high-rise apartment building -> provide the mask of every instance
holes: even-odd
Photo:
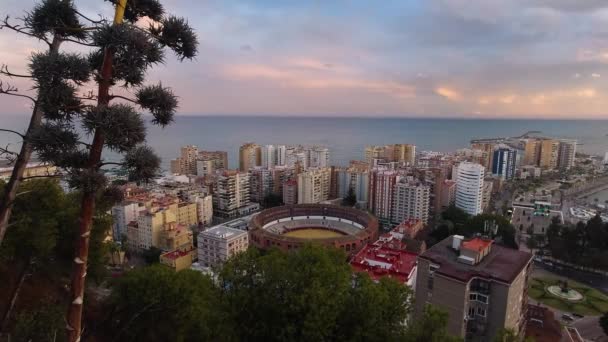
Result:
[[[309,156],[307,152],[297,148],[291,147],[286,150],[285,164],[283,165],[290,167],[296,167],[297,164],[304,170],[309,167]]]
[[[174,223],[177,221],[175,213],[167,209],[162,209],[157,211],[149,210],[143,212],[138,216],[136,221],[130,222],[127,227],[127,243],[130,249],[137,250],[144,250],[153,247],[160,247],[161,232],[168,223]]]
[[[246,172],[241,172],[234,170],[225,170],[217,175],[217,178],[214,184],[213,201],[213,205],[214,215],[223,218],[230,218],[238,216],[239,208],[247,206],[251,204],[250,174]]]
[[[214,160],[210,159],[201,159],[196,161],[196,164],[197,176],[205,176],[212,175],[215,173],[216,169],[216,163]]]
[[[224,169],[228,169],[228,156],[227,152],[223,151],[199,151],[199,160],[209,160],[213,161],[213,165],[216,170]]]
[[[574,165],[575,158],[576,152],[577,140],[564,140],[559,141],[558,161],[557,165],[560,170],[567,170],[571,169]]]
[[[339,169],[335,171],[336,175],[337,189],[337,198],[345,198],[348,194],[350,189],[352,189],[355,195],[357,202],[365,206],[367,206],[369,189],[369,171],[366,169],[358,169],[354,167],[351,167],[347,169]]]
[[[372,165],[374,160],[376,159],[380,159],[384,158],[384,147],[382,146],[366,146],[365,149],[364,154],[365,160],[368,165]]]
[[[204,231],[200,232],[197,238],[198,254],[198,260],[204,267],[215,267],[220,266],[230,258],[238,253],[246,251],[249,243],[248,235],[247,231],[236,229],[221,225],[219,225]]]
[[[298,204],[311,203],[317,203],[329,199],[329,195],[331,183],[331,168],[316,168],[315,169],[311,169],[299,174],[297,182],[298,186]]]
[[[427,250],[418,257],[414,319],[421,319],[425,306],[430,304],[448,313],[448,333],[473,341],[492,341],[501,329],[506,328],[522,335],[525,324],[525,312],[528,298],[527,287],[532,255],[528,253],[494,244],[492,240],[477,237],[466,241],[462,236],[450,236]]]
[[[526,140],[525,141],[524,156],[523,161],[523,165],[533,165],[538,166],[540,162],[541,150],[541,140],[531,138]]]
[[[112,215],[112,230],[113,236],[115,241],[121,241],[122,237],[127,235],[127,225],[131,222],[136,221],[142,211],[146,209],[143,203],[136,202],[132,201],[126,201],[116,205],[112,207],[111,211]]]
[[[196,162],[198,154],[198,147],[193,145],[188,145],[180,148],[180,157],[171,161],[171,172],[175,174],[181,174],[196,175]]]
[[[458,171],[456,181],[456,193],[455,206],[474,216],[482,213],[483,189],[485,172],[483,166],[475,163],[463,162],[458,167]]]
[[[204,175],[213,173],[214,170],[227,168],[228,163],[227,158],[227,152],[221,151],[199,151],[197,146],[191,145],[181,147],[180,152],[180,157],[171,161],[170,166],[171,172],[175,174],[198,175]],[[199,161],[206,161],[200,165]]]
[[[274,181],[272,173],[268,168],[260,167],[256,167],[249,170],[250,178],[251,200],[258,203],[262,203],[265,197],[272,193],[274,188]]]
[[[254,143],[247,143],[239,147],[239,171],[247,171],[251,168],[261,165],[261,152],[262,150],[260,146]]]
[[[286,165],[286,160],[287,146],[283,145],[278,145],[277,147],[276,145],[277,157],[277,165],[282,166]]]
[[[308,162],[309,167],[320,168],[330,167],[329,154],[329,149],[324,147],[315,146],[308,150],[309,156],[309,164]]]
[[[409,144],[390,144],[392,145],[378,146],[366,146],[364,153],[365,160],[368,165],[373,165],[375,159],[382,160],[386,162],[391,162],[406,163],[414,166],[416,157],[416,149],[415,145]]]
[[[284,196],[283,195],[283,184],[287,181],[297,176],[294,168],[285,166],[278,166],[270,170],[272,179],[272,188],[271,192],[275,194],[280,197]]]
[[[282,197],[283,199],[283,203],[286,205],[293,205],[298,203],[298,184],[296,180],[294,178],[283,183],[283,193]]]
[[[447,178],[447,172],[445,168],[441,167],[416,167],[413,171],[414,176],[430,189],[429,204],[429,217],[438,217],[441,212],[441,196],[444,182]]]
[[[492,170],[492,164],[488,167],[486,166],[492,158],[491,154],[484,150],[464,148],[462,149],[458,149],[456,152],[457,157],[459,157],[458,160],[465,161],[482,165],[489,172]]]
[[[553,170],[557,168],[559,155],[559,141],[552,139],[545,139],[541,141],[541,152],[540,156],[539,165],[542,169]]]
[[[384,223],[390,223],[392,216],[395,183],[396,185],[399,176],[397,172],[380,169],[375,169],[370,172],[369,191],[369,197],[368,208],[378,219]]]
[[[485,159],[482,164],[487,170],[491,170],[494,163],[494,157],[495,143],[490,141],[476,141],[471,143],[471,149],[475,150],[479,150],[485,152]]]
[[[456,191],[456,181],[452,180],[444,180],[440,196],[440,208],[443,210],[450,206],[454,205],[455,201]]]
[[[392,149],[392,156],[390,161],[400,162],[404,162],[410,165],[415,165],[416,155],[416,146],[411,144],[397,144],[393,145],[389,145]]]
[[[261,166],[268,169],[275,167],[278,163],[278,156],[277,152],[278,152],[277,148],[273,145],[265,145],[261,147]]]
[[[195,201],[197,208],[197,214],[199,223],[206,227],[207,227],[212,223],[213,215],[213,210],[212,195],[203,195],[195,197]]]
[[[510,148],[505,146],[501,146],[494,151],[492,169],[492,174],[507,180],[513,179],[515,176],[516,162],[517,154],[516,150]]]
[[[430,187],[410,177],[402,177],[396,182],[393,197],[392,222],[395,223],[399,223],[408,220],[421,220],[425,225],[428,221],[429,215],[430,191]]]

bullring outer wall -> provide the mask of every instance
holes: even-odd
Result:
[[[287,251],[298,248],[307,243],[314,243],[339,248],[350,254],[355,253],[367,244],[377,240],[379,225],[377,218],[366,212],[351,208],[332,205],[312,204],[301,204],[290,206],[284,206],[267,209],[254,216],[249,225],[250,244],[262,249],[268,249],[274,247]],[[310,216],[319,216],[336,217],[350,221],[356,222],[364,227],[355,233],[342,236],[324,239],[308,239],[296,238],[283,235],[268,231],[263,228],[267,223],[290,217],[307,217]]]

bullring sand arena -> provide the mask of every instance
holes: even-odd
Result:
[[[330,205],[314,204],[303,204],[298,205],[278,207],[265,210],[254,216],[249,225],[251,241],[255,246],[262,249],[275,247],[285,250],[297,249],[303,244],[308,242],[334,246],[342,249],[348,253],[354,253],[366,244],[375,240],[378,235],[378,222],[376,218],[366,212],[351,208]]]

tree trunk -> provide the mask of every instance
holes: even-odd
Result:
[[[77,237],[75,258],[74,256],[70,293],[71,302],[68,309],[66,330],[67,329],[68,342],[79,342],[81,337],[82,330],[81,325],[83,306],[87,263],[89,251],[89,246],[93,217],[95,209],[96,191],[88,191],[83,194],[79,219],[79,234]],[[104,52],[104,57],[101,69],[98,91],[98,108],[106,107],[109,103],[109,90],[111,85],[112,73],[112,61],[114,52],[112,49],[106,48]],[[95,130],[94,136],[89,155],[87,166],[88,171],[97,171],[99,166],[104,145],[104,138],[102,130]],[[127,0],[120,0],[116,7],[114,20],[114,24],[121,24]]]
[[[12,293],[11,299],[3,317],[2,323],[0,327],[0,331],[6,330],[8,326],[11,315],[16,303],[22,286],[27,276],[29,271],[32,264],[29,257],[25,262],[19,275],[19,279]]]
[[[17,195],[17,191],[22,179],[26,167],[30,159],[32,152],[32,146],[29,140],[34,132],[40,127],[43,115],[43,113],[35,102],[29,125],[24,137],[21,148],[14,165],[11,176],[0,201],[0,246],[8,228],[10,218],[14,202]],[[49,49],[49,54],[57,54],[62,41],[58,35],[55,35]]]

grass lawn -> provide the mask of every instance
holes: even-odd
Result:
[[[581,293],[585,297],[579,301],[570,301],[554,296],[545,289],[549,286],[556,285],[560,282],[556,278],[544,277],[539,278],[533,278],[530,283],[528,292],[529,296],[535,300],[559,310],[585,315],[598,316],[608,311],[608,297],[600,292],[589,287],[573,281],[568,281],[568,286],[573,289]]]

